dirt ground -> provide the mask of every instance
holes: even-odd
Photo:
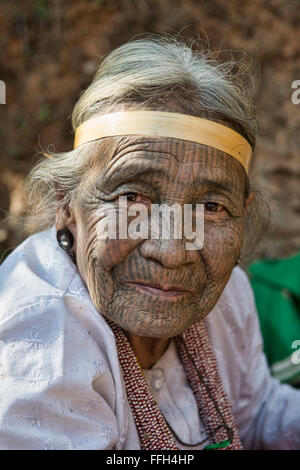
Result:
[[[258,108],[260,125],[251,176],[258,187],[268,196],[272,218],[271,228],[257,247],[255,258],[272,258],[286,256],[300,250],[300,201],[299,194],[300,172],[300,104],[292,104],[292,82],[300,79],[300,5],[298,0],[254,0],[247,2],[240,0],[67,0],[34,0],[22,1],[0,0],[0,79],[6,82],[6,105],[0,104],[1,171],[0,176],[0,259],[4,258],[22,239],[15,223],[25,210],[24,177],[33,165],[38,151],[50,145],[58,151],[65,151],[72,148],[73,138],[70,120],[72,109],[80,93],[90,82],[101,57],[117,46],[137,35],[145,33],[181,33],[182,37],[208,40],[211,48],[216,51],[221,49],[247,52],[249,69],[254,70],[256,85],[254,101]]]

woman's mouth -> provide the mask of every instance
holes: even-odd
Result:
[[[164,297],[179,297],[187,294],[191,294],[192,292],[190,290],[175,286],[164,286],[156,284],[133,282],[128,282],[128,286],[129,285],[142,291],[150,293],[153,295]]]

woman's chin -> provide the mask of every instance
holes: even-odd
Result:
[[[179,301],[176,305],[165,304],[161,309],[157,304],[152,306],[152,310],[150,304],[147,309],[145,303],[134,302],[125,302],[116,309],[110,309],[106,316],[117,324],[126,331],[138,336],[158,338],[170,338],[182,333],[192,324],[200,319],[199,309],[195,311],[186,305],[184,310],[182,308]],[[186,313],[182,315],[183,310]]]

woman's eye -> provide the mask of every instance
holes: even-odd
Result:
[[[133,202],[137,202],[139,196],[138,194],[133,192],[130,192],[123,195],[126,196],[128,201]]]
[[[221,205],[221,204],[214,202],[208,202],[204,204],[204,206],[205,210],[211,212],[222,212],[220,211],[224,210],[224,206]]]
[[[127,202],[131,202],[140,204],[144,204],[148,205],[151,204],[151,199],[150,201],[149,197],[143,196],[142,194],[133,192],[129,192],[124,194],[124,195],[127,199]]]

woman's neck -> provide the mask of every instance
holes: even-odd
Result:
[[[139,336],[129,332],[126,332],[126,335],[131,346],[143,370],[144,369],[148,369],[152,367],[164,353],[168,346],[171,338],[155,338],[145,337]]]

